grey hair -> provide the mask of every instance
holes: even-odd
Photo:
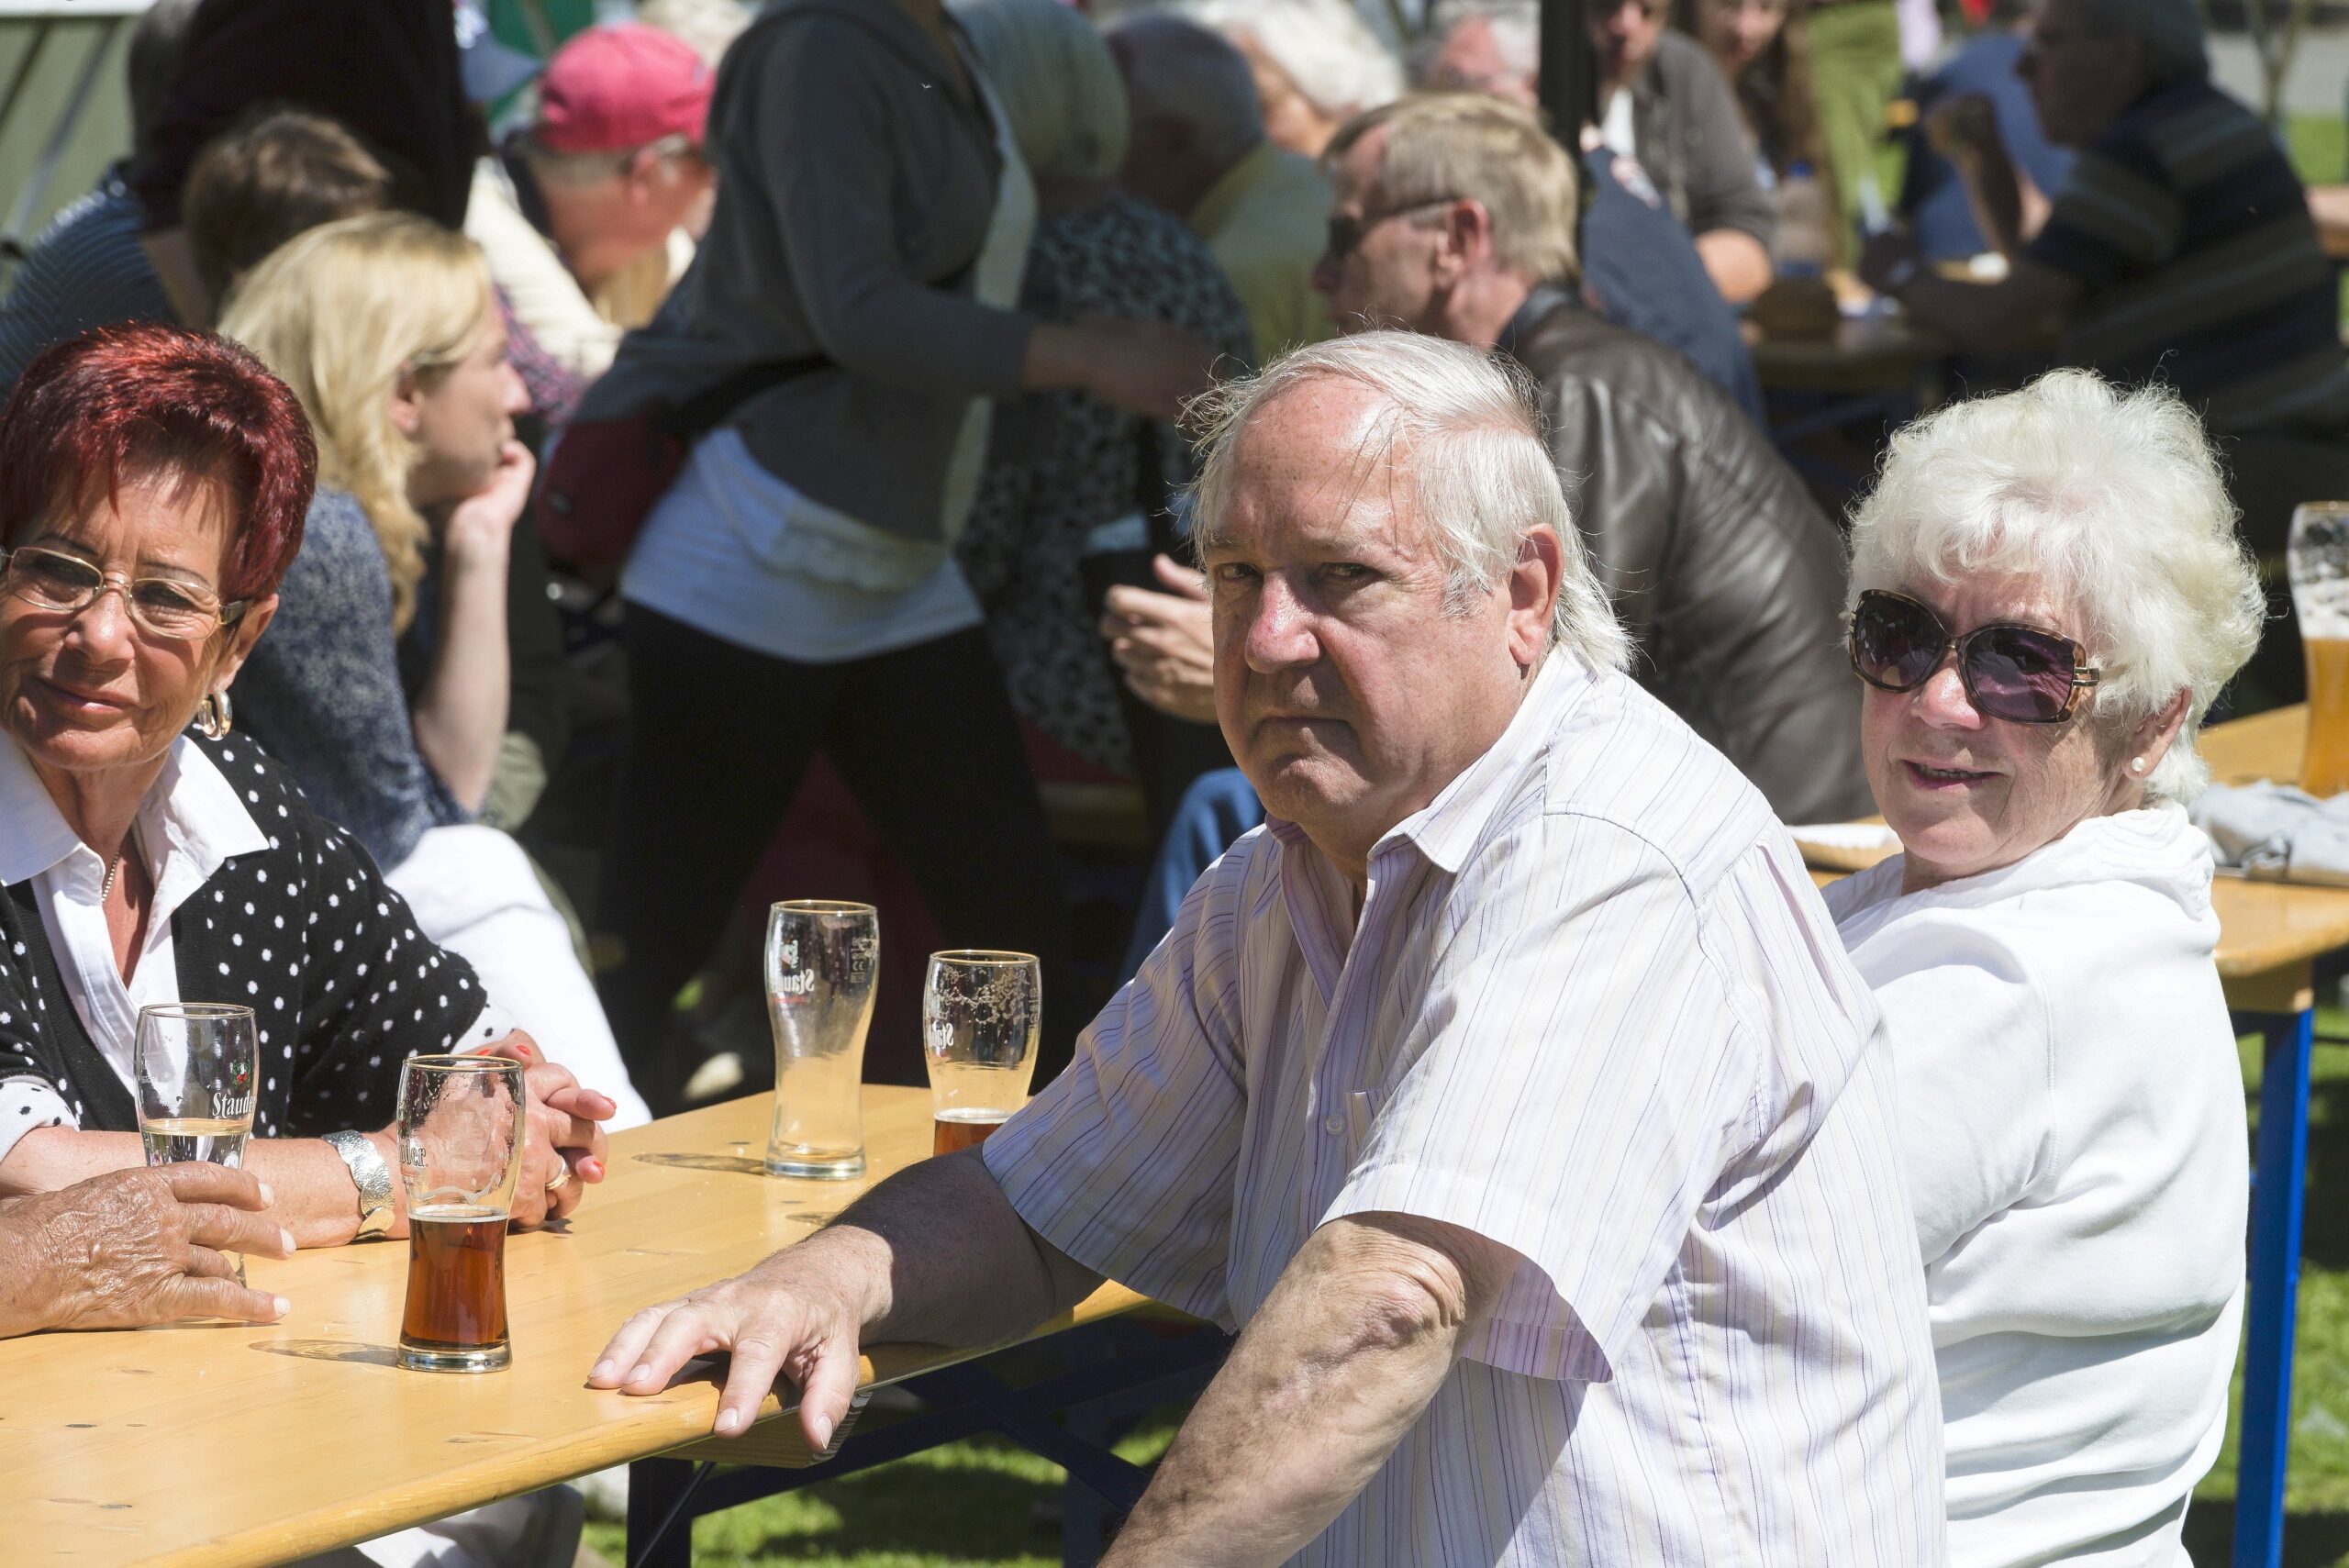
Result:
[[[2135,39],[2143,52],[2144,68],[2152,83],[2162,83],[2207,76],[2209,69],[2205,28],[2197,0],[2079,0],[2078,13],[2083,28],[2097,37]]]
[[[1264,139],[1263,120],[1252,74],[1244,56],[1221,35],[1172,15],[1146,14],[1119,24],[1108,35],[1125,83],[1133,125],[1169,120],[1192,127],[1201,156],[1219,168],[1230,168]]]
[[[2016,392],[1950,405],[1895,435],[1879,482],[1854,516],[1851,602],[1864,590],[1989,573],[2035,576],[2077,608],[2086,624],[2064,629],[2086,645],[2103,673],[2089,713],[2110,733],[2122,733],[2186,693],[2188,711],[2176,741],[2144,783],[2150,799],[2190,802],[2209,780],[2193,743],[2210,704],[2256,648],[2266,607],[2254,563],[2234,531],[2235,514],[2218,460],[2196,415],[2173,393],[2158,386],[2122,392],[2087,371],[2052,372]]]
[[[1399,61],[1345,0],[1201,0],[1184,8],[1189,17],[1229,36],[1245,33],[1320,113],[1341,119],[1396,100],[1403,91],[1403,73]]]
[[[1630,663],[1630,643],[1589,564],[1541,428],[1533,384],[1517,366],[1466,345],[1413,332],[1378,330],[1331,339],[1292,350],[1252,377],[1226,382],[1195,404],[1190,415],[1203,425],[1198,474],[1193,487],[1195,539],[1204,550],[1219,539],[1231,499],[1239,435],[1264,408],[1295,387],[1318,380],[1349,381],[1377,394],[1388,409],[1365,441],[1364,451],[1405,465],[1416,510],[1432,532],[1447,573],[1446,608],[1465,615],[1516,565],[1522,542],[1536,525],[1551,527],[1561,542],[1561,585],[1553,611],[1550,640],[1590,668],[1620,671]]]
[[[1538,0],[1442,0],[1431,8],[1431,21],[1419,49],[1414,52],[1415,76],[1423,82],[1429,67],[1453,32],[1470,20],[1482,18],[1488,23],[1497,53],[1508,73],[1531,79],[1538,75],[1540,63],[1541,7]]]
[[[535,177],[550,184],[582,185],[624,177],[647,153],[665,164],[700,155],[700,145],[693,136],[683,132],[672,133],[638,147],[589,151],[563,152],[548,148],[532,131],[525,130],[516,141]]]
[[[1001,101],[1023,160],[1039,178],[1114,180],[1125,161],[1129,133],[1126,88],[1108,47],[1085,16],[1057,0],[952,0],[952,10],[967,33],[982,66]]]

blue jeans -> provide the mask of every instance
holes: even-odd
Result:
[[[1241,835],[1263,823],[1265,812],[1241,771],[1229,767],[1202,774],[1186,790],[1146,878],[1137,903],[1134,928],[1119,980],[1130,980],[1151,951],[1170,932],[1182,902],[1202,873]]]

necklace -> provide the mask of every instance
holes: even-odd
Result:
[[[109,862],[102,884],[101,902],[102,907],[108,898],[125,858],[125,853],[120,852]]]

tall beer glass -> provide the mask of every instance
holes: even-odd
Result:
[[[258,1076],[258,1038],[254,1010],[234,1004],[156,1004],[140,1009],[135,1029],[134,1070],[138,1091],[138,1118],[147,1165],[153,1166],[190,1161],[239,1168],[254,1118]],[[245,1282],[243,1259],[230,1253],[238,1282]]]
[[[774,1176],[852,1180],[866,1171],[861,1120],[862,1061],[873,1012],[878,952],[877,913],[870,905],[823,900],[787,900],[771,907],[765,950],[765,984],[776,1053],[774,1102],[764,1169]]]
[[[934,1156],[978,1146],[1028,1100],[1041,1023],[1041,989],[1040,964],[1034,955],[985,949],[934,952],[929,962],[923,998],[923,1037],[926,1062],[933,1094]]]
[[[408,1208],[410,1262],[397,1364],[409,1370],[474,1373],[503,1369],[511,1362],[503,1264],[507,1231],[523,1157],[528,1111],[523,1066],[512,1059],[484,1055],[411,1057],[401,1069],[397,1126],[401,1173]]]
[[[2309,793],[2324,798],[2349,789],[2349,501],[2309,502],[2296,508],[2287,553],[2296,615],[2305,651],[2308,687],[2308,732],[2299,784]]]

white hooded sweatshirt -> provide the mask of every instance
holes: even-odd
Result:
[[[1943,1407],[1952,1568],[2053,1563],[2187,1568],[2180,1535],[2188,1498],[2221,1447],[2243,1299],[2248,1163],[2243,1087],[2234,1038],[2217,974],[2210,843],[2176,806],[2095,817],[2012,865],[1902,896],[1899,856],[1825,892],[1854,964],[1875,990],[1888,1024]]]

